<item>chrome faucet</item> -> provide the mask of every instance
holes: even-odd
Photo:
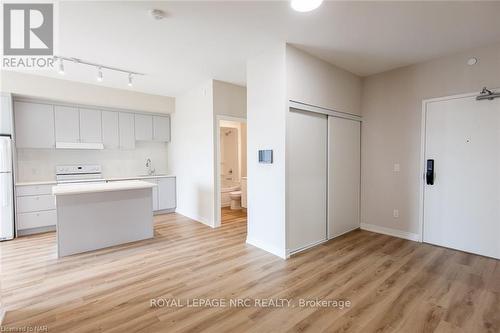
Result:
[[[152,162],[150,158],[147,158],[146,162],[146,166],[148,169],[148,175],[154,175],[156,171],[154,170],[156,169],[152,169]]]

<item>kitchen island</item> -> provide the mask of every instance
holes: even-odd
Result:
[[[121,182],[65,184],[53,186],[52,191],[56,198],[57,224],[56,228],[57,234],[58,257],[95,250],[120,244],[152,238],[153,234],[152,189],[157,185],[146,182],[135,180]]]

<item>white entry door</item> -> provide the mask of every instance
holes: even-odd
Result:
[[[426,109],[425,156],[427,166],[429,160],[434,160],[434,171],[429,173],[429,179],[425,181],[423,238],[424,242],[500,259],[500,99],[476,101],[474,97],[466,97],[428,103]]]

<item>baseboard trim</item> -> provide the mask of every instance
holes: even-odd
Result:
[[[16,236],[27,236],[35,234],[44,233],[49,232],[56,231],[56,226],[54,225],[55,226],[50,226],[38,227],[26,229],[17,230],[17,232]]]
[[[212,228],[216,228],[215,227],[212,223],[207,223],[209,222],[205,219],[199,216],[193,216],[190,214],[183,213],[183,212],[176,209],[176,213],[177,213],[195,221],[210,227]]]
[[[280,249],[273,246],[270,246],[264,242],[249,238],[247,238],[246,241],[247,244],[251,245],[270,253],[279,257],[283,259],[287,259],[286,251]]]
[[[175,208],[170,208],[172,209],[168,209],[155,211],[153,213],[154,216],[159,215],[173,213],[177,212]]]
[[[371,224],[361,223],[360,228],[363,230],[369,231],[373,232],[387,235],[395,237],[409,240],[413,241],[420,242],[420,237],[418,234],[391,228],[383,227],[376,225]]]
[[[324,243],[328,241],[328,239],[324,239],[316,242],[314,242],[301,248],[293,250],[287,250],[287,258],[294,255],[312,248]]]

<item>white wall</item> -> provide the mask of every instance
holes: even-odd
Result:
[[[248,227],[247,242],[281,257],[286,258],[285,237],[285,143],[287,102],[285,44],[278,44],[247,62],[247,144],[248,202]],[[272,149],[274,153],[274,164],[258,164],[258,149]]]
[[[419,230],[419,198],[420,164],[420,152],[422,100],[432,98],[472,92],[479,92],[483,86],[500,88],[500,44],[488,47],[480,48],[368,77],[364,79],[362,99],[362,182],[361,219],[363,223],[401,231],[415,237]],[[469,66],[465,63],[472,56],[478,57],[478,65]],[[399,173],[392,172],[394,163],[399,163],[401,168]],[[399,218],[392,218],[394,208],[399,209]]]
[[[244,87],[216,80],[213,80],[213,111],[215,115],[222,115],[242,118],[246,118],[247,114],[246,95],[246,88]]]
[[[16,178],[17,182],[22,182],[55,180],[55,169],[56,165],[70,164],[101,164],[103,173],[104,178],[127,177],[147,174],[146,159],[150,158],[152,162],[152,166],[158,174],[169,173],[167,162],[167,150],[168,144],[155,142],[136,142],[136,148],[132,150],[76,150],[42,149],[17,149],[17,169]]]
[[[176,100],[172,97],[147,94],[123,89],[118,89],[89,84],[81,83],[67,80],[57,79],[30,74],[1,70],[1,91],[25,96],[56,100],[79,104],[86,104],[124,109],[128,109],[162,113],[173,113]]]
[[[176,212],[201,222],[210,226],[214,226],[214,157],[213,92],[212,79],[176,98],[175,113],[171,114],[172,134],[168,157],[170,172],[177,176],[177,205]]]
[[[360,104],[361,100],[361,78],[347,71],[330,64],[290,45],[287,45],[286,52],[288,95],[288,99],[308,104],[326,108],[341,112],[359,115],[361,114]]]

